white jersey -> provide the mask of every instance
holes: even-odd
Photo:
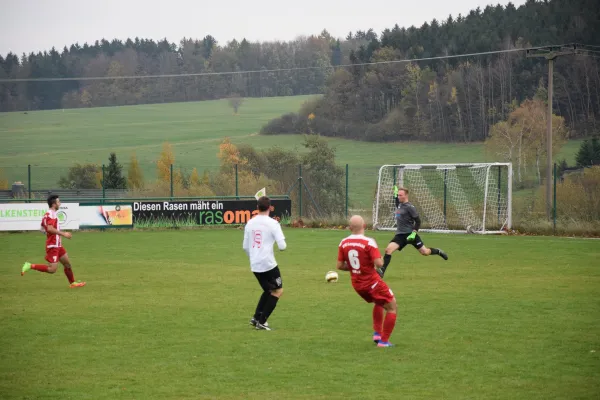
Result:
[[[285,238],[280,225],[277,221],[265,215],[257,215],[249,220],[245,227],[243,244],[243,248],[249,256],[251,269],[254,272],[266,272],[276,267],[277,263],[274,256],[273,247],[276,241],[280,251],[285,250],[286,246]]]

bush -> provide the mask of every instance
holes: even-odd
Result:
[[[68,175],[60,178],[58,183],[60,188],[65,189],[94,189],[101,188],[102,174],[102,170],[100,166],[93,164],[81,164],[77,163],[69,169]]]
[[[557,214],[563,217],[588,221],[600,221],[600,166],[594,166],[594,167],[582,169],[584,171],[571,173],[566,175],[563,182],[557,184]]]
[[[301,118],[307,118],[311,113],[317,116],[321,114],[319,110],[324,101],[322,97],[320,98],[315,98],[305,101],[302,105],[298,114]]]
[[[564,181],[558,181],[556,189],[557,217],[557,233],[561,234],[596,235],[600,234],[600,165],[564,175]],[[552,233],[553,223],[549,221],[546,214],[545,184],[535,189],[529,195],[517,195],[513,201],[513,228],[522,231],[537,233]]]
[[[1,168],[0,171],[0,190],[6,190],[9,188],[9,184],[8,180],[4,174],[3,170]]]
[[[282,193],[284,190],[281,185],[277,182],[269,179],[263,175],[256,175],[248,171],[238,171],[238,194],[241,196],[253,196],[257,190],[263,187],[267,188],[267,193]],[[235,171],[228,172],[222,171],[211,178],[211,190],[218,196],[234,196],[236,193]]]
[[[245,170],[251,172],[255,175],[259,175],[264,169],[267,162],[263,153],[262,152],[258,152],[255,148],[248,144],[242,144],[236,147],[238,151],[240,159],[245,160],[245,164],[240,167]]]
[[[300,133],[296,130],[296,126],[298,122],[298,116],[294,113],[289,113],[277,118],[270,121],[261,129],[260,133],[265,135],[284,134],[289,134]]]
[[[600,236],[600,221],[586,221],[561,218],[557,219],[555,231],[553,222],[544,217],[537,218],[517,219],[513,222],[513,230],[517,232],[523,232],[529,234],[546,235],[573,236],[596,237]]]

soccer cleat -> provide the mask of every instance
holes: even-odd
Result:
[[[439,249],[439,254],[444,260],[448,260],[448,256],[443,250]]]
[[[383,268],[379,268],[377,269],[376,270],[376,271],[380,277],[381,278],[383,279],[385,273],[385,269]]]
[[[373,341],[377,344],[379,343],[381,339],[381,335],[377,332],[374,332],[373,335]]]
[[[377,345],[377,347],[394,347],[394,345],[392,343],[388,342],[379,341]]]
[[[255,327],[256,327],[256,326],[258,322],[258,320],[253,317],[249,322],[249,324]],[[265,322],[263,325],[268,327],[268,322]]]
[[[31,263],[27,262],[25,262],[22,267],[21,276],[22,276],[28,271],[31,269]]]
[[[271,331],[271,328],[265,323],[266,324],[261,324],[258,320],[255,326],[256,330],[264,330]]]
[[[86,285],[86,282],[76,281],[70,284],[70,288],[73,288],[82,287]]]

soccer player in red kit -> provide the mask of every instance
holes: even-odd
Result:
[[[61,231],[57,213],[60,207],[61,202],[57,195],[51,195],[47,200],[49,209],[44,216],[41,223],[42,231],[46,233],[46,260],[49,264],[32,264],[26,261],[22,267],[21,276],[31,269],[43,272],[54,274],[57,270],[59,261],[63,265],[65,274],[69,282],[71,288],[84,287],[86,282],[75,281],[70,261],[67,253],[62,244],[62,237],[71,239],[72,235],[68,232]]]
[[[374,303],[373,314],[373,340],[380,347],[389,347],[394,346],[388,341],[396,324],[397,304],[393,293],[379,275],[376,269],[382,266],[383,262],[380,252],[374,239],[364,236],[366,226],[362,217],[355,215],[350,220],[351,235],[341,241],[338,252],[337,269],[351,272],[352,285],[357,293],[368,303]],[[384,319],[384,310],[386,311]]]

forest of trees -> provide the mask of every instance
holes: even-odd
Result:
[[[547,60],[527,58],[524,51],[464,58],[418,62],[363,65],[368,63],[500,50],[523,49],[535,46],[569,43],[597,44],[600,39],[600,2],[551,0],[546,2],[530,1],[518,9],[508,6],[487,7],[482,13],[478,8],[466,16],[439,22],[435,20],[418,28],[385,30],[379,40],[372,40],[369,45],[350,52],[349,58],[354,66],[336,69],[330,77],[323,98],[308,103],[297,113],[288,114],[272,121],[263,128],[262,133],[269,134],[310,132],[325,135],[372,141],[403,140],[427,140],[448,142],[485,140],[489,135],[491,126],[506,119],[524,100],[536,97],[547,97]],[[600,47],[589,47],[592,51],[585,54],[566,56],[557,59],[554,74],[554,112],[564,118],[571,137],[600,134]]]
[[[527,59],[522,52],[499,55],[413,63],[369,65],[365,63],[568,43],[600,44],[600,2],[593,0],[530,0],[522,6],[491,6],[441,21],[434,20],[419,27],[401,28],[396,26],[379,34],[370,29],[348,34],[344,40],[335,39],[325,30],[318,36],[303,37],[291,42],[251,43],[245,40],[221,44],[210,35],[200,40],[184,38],[179,44],[135,38],[123,42],[102,40],[90,45],[74,44],[61,50],[19,56],[12,54],[0,58],[0,111],[8,111],[125,105],[230,98],[281,96],[322,93],[323,98],[306,106],[299,114],[289,115],[265,128],[265,133],[308,132],[370,140],[414,140],[473,141],[487,138],[490,126],[507,118],[516,106],[546,86],[546,62],[542,59]],[[572,135],[589,135],[599,131],[600,99],[600,58],[580,55],[561,57],[555,65],[555,112],[562,116]],[[164,78],[32,81],[41,78],[88,78],[180,74],[204,74]]]

